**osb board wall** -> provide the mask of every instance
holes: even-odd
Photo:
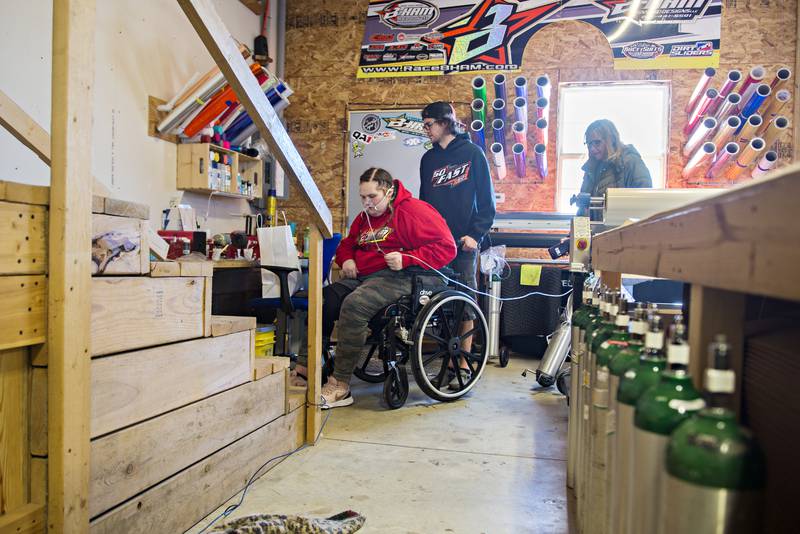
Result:
[[[368,0],[292,0],[288,3],[285,78],[294,91],[286,116],[288,129],[332,212],[336,228],[342,228],[345,212],[345,148],[347,105],[372,104],[376,107],[412,105],[441,100],[453,101],[462,120],[469,119],[470,75],[364,80],[355,79],[359,45],[362,39]],[[604,36],[591,26],[577,21],[568,21],[551,25],[537,33],[529,42],[524,55],[523,74],[529,77],[547,73],[553,82],[548,149],[549,177],[542,183],[531,164],[525,181],[510,177],[495,183],[497,192],[505,193],[505,203],[497,207],[508,211],[527,210],[546,211],[554,209],[556,170],[555,162],[558,84],[564,82],[634,80],[670,80],[672,101],[668,187],[684,187],[688,185],[680,173],[685,161],[680,151],[686,139],[682,131],[686,118],[684,107],[702,71],[694,70],[614,71],[611,53]],[[720,77],[732,67],[746,72],[752,65],[763,64],[769,71],[770,80],[776,68],[785,65],[793,68],[795,61],[797,0],[728,0],[723,13]],[[292,186],[289,199],[280,205],[293,220],[309,220],[305,206],[297,190]],[[781,163],[787,163],[791,154],[790,133],[780,146]],[[419,172],[415,165],[408,173]]]

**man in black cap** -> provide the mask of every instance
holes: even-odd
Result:
[[[458,255],[449,266],[458,273],[470,288],[476,289],[477,256],[482,239],[489,231],[493,223],[495,214],[495,197],[487,160],[483,151],[471,142],[467,133],[462,133],[453,108],[449,103],[440,101],[427,105],[422,112],[424,128],[434,147],[423,155],[420,166],[420,198],[434,206],[445,219],[458,247]],[[462,322],[461,334],[472,330],[473,320]],[[462,361],[460,373],[467,375],[466,362]],[[464,348],[468,350],[472,340],[465,340]]]

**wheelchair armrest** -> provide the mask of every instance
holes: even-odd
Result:
[[[280,293],[281,307],[282,311],[288,315],[292,315],[294,311],[288,284],[288,276],[291,272],[298,271],[298,268],[280,266],[262,265],[261,268],[269,270],[278,276],[280,285]]]

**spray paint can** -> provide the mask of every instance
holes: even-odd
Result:
[[[277,222],[277,206],[276,189],[269,189],[267,198],[266,207],[266,225],[269,227],[276,226]]]

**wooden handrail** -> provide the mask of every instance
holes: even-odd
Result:
[[[51,161],[50,135],[6,94],[0,90],[0,124],[5,128],[19,141],[30,149],[45,163],[49,166]]]
[[[250,72],[245,61],[239,52],[237,45],[214,8],[210,0],[177,0],[181,7],[242,104],[283,169],[296,182],[312,209],[312,217],[316,226],[324,238],[332,237],[332,218],[331,213],[300,155],[254,76]]]

